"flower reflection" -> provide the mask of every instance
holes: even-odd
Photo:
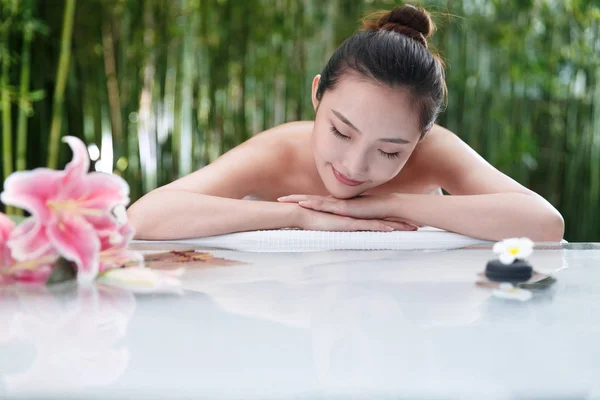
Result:
[[[128,325],[135,308],[135,299],[131,293],[119,288],[103,286],[77,287],[71,285],[53,289],[45,287],[17,286],[0,287],[0,345],[10,350],[11,345],[18,342],[29,342],[36,350],[34,362],[22,371],[0,371],[0,380],[8,395],[30,394],[37,391],[67,390],[71,393],[75,390],[104,385],[114,382],[125,370],[129,361],[129,353],[126,347],[116,343],[125,337]]]

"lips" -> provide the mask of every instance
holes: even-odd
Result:
[[[351,186],[356,186],[360,185],[364,183],[364,181],[356,181],[348,178],[339,172],[332,166],[332,169],[333,173],[337,180],[346,185]]]

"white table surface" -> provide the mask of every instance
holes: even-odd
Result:
[[[530,261],[538,271],[552,273],[557,279],[556,285],[525,302],[502,300],[491,296],[491,290],[475,286],[477,275],[493,255],[489,247],[440,251],[348,251],[301,253],[245,253],[218,249],[213,255],[247,263],[243,265],[189,270],[183,277],[185,293],[181,296],[168,294],[134,295],[122,289],[99,287],[81,291],[64,286],[61,290],[0,288],[0,398],[100,398],[289,399],[483,398],[577,398],[600,397],[600,244],[575,243],[536,249]]]

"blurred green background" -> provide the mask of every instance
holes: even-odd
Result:
[[[309,85],[338,45],[357,29],[359,19],[369,12],[402,4],[394,1],[370,0],[0,0],[0,53],[1,167],[3,179],[13,171],[45,166],[62,168],[71,156],[67,146],[59,143],[61,135],[81,136],[89,146],[94,169],[122,175],[131,185],[132,201],[144,193],[199,168],[257,132],[288,121],[313,118]],[[596,0],[448,0],[444,1],[412,2],[435,12],[438,31],[431,41],[447,62],[448,106],[437,122],[455,132],[497,168],[544,196],[559,209],[565,218],[567,241],[600,241],[600,2]]]

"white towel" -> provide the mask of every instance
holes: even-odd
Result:
[[[162,241],[149,241],[137,240],[132,243],[174,243],[200,247],[206,247],[251,252],[296,252],[342,250],[438,250],[458,248],[474,245],[492,243],[488,241],[473,238],[430,227],[424,227],[416,231],[373,232],[369,231],[359,232],[339,232],[296,230],[292,229],[266,230],[234,233],[202,238]]]

